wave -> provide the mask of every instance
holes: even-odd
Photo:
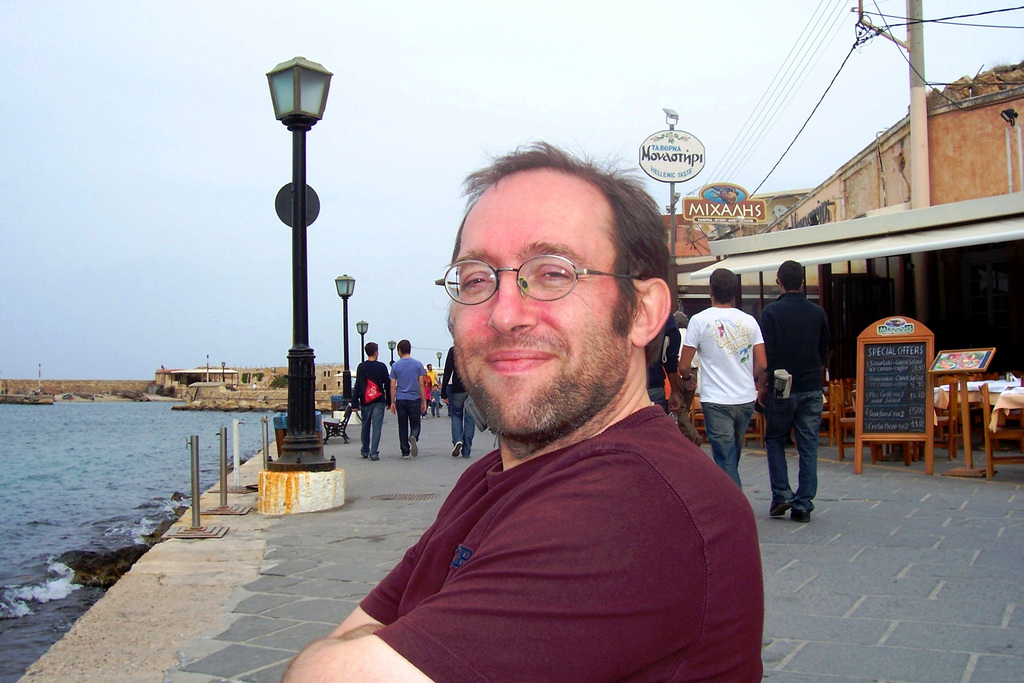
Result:
[[[32,614],[31,603],[40,604],[65,598],[73,592],[80,589],[80,585],[72,583],[74,573],[72,569],[60,562],[51,562],[47,568],[49,574],[54,575],[47,578],[40,584],[32,584],[21,586],[11,586],[3,588],[0,592],[0,619],[12,619],[19,618]]]

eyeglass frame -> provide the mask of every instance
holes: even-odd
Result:
[[[552,299],[541,299],[529,293],[528,288],[522,287],[522,278],[516,277],[516,285],[522,295],[535,301],[548,302],[557,301],[566,297],[573,292],[582,275],[598,275],[630,280],[639,279],[645,279],[637,276],[613,273],[586,268],[579,268],[567,257],[556,254],[539,254],[528,258],[521,263],[519,267],[495,267],[485,261],[478,259],[464,259],[453,263],[448,266],[443,277],[434,282],[439,285],[443,286],[451,299],[460,305],[471,306],[483,304],[493,298],[500,288],[500,273],[505,272],[513,272],[518,275],[522,268],[532,261],[543,258],[553,258],[564,262],[569,266],[568,271],[574,274],[573,284],[562,294]],[[492,292],[485,298],[479,301],[470,303],[464,302],[454,296],[449,285],[449,276],[452,270],[467,263],[479,263],[490,269],[494,274],[494,287]]]

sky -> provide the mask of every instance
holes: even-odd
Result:
[[[815,187],[908,111],[909,67],[898,46],[878,37],[850,52],[855,38],[853,0],[692,0],[460,2],[310,0],[300,3],[245,1],[56,2],[43,0],[0,1],[0,379],[147,379],[158,369],[226,364],[238,368],[286,364],[292,341],[291,234],[273,210],[275,194],[291,180],[292,136],[274,117],[265,73],[300,54],[334,72],[324,119],[307,134],[307,180],[320,196],[321,214],[308,229],[309,339],[318,363],[343,362],[342,307],[333,278],[346,273],[357,280],[349,305],[350,362],[359,362],[358,320],[369,322],[366,340],[379,342],[387,361],[386,340],[408,338],[421,362],[432,362],[452,344],[446,322],[449,299],[433,282],[444,273],[465,207],[461,183],[466,174],[523,144],[543,140],[601,161],[638,169],[638,147],[649,135],[667,128],[663,107],[678,111],[678,125],[704,143],[706,169],[676,190],[686,195],[715,180],[770,191]],[[1024,58],[1020,30],[927,24],[925,30],[926,80],[941,83]],[[1017,6],[1013,0],[924,0],[925,19]],[[875,0],[864,9],[904,17],[906,0]],[[1024,26],[1024,11],[962,21]],[[668,186],[639,173],[660,205],[668,204]],[[783,154],[834,77],[836,81],[788,153]]]

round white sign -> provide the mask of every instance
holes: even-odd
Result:
[[[705,149],[702,143],[689,133],[678,130],[667,130],[653,134],[642,143],[639,150],[639,163],[644,172],[656,180],[664,182],[682,182],[690,180],[702,170],[705,164]]]

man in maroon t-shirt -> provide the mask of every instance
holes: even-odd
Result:
[[[389,574],[329,637],[309,645],[293,662],[284,680],[672,680],[758,681],[761,677],[763,590],[756,529],[746,497],[703,452],[682,437],[668,416],[651,405],[646,389],[646,369],[672,305],[666,280],[668,253],[658,208],[638,181],[617,171],[605,171],[542,143],[505,156],[467,179],[468,207],[443,284],[453,301],[449,315],[462,381],[490,429],[500,436],[500,448],[466,469],[430,528]]]

